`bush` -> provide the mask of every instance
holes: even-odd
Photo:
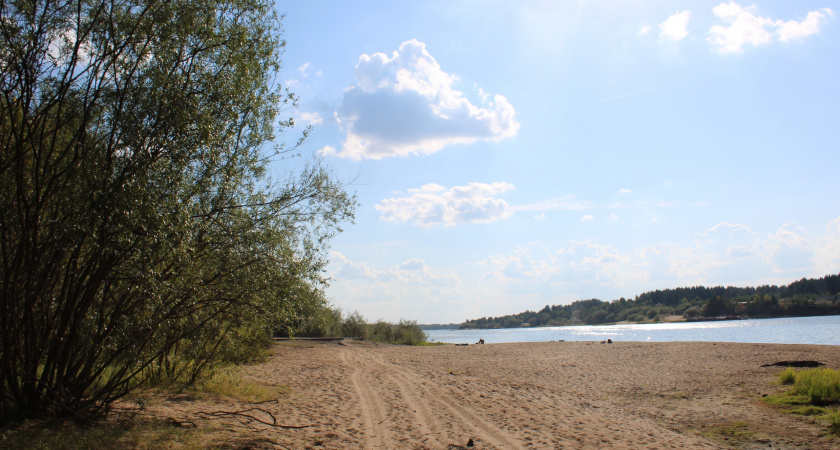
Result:
[[[320,310],[309,313],[309,316],[301,320],[295,325],[288,325],[289,334],[304,337],[339,337],[363,339],[377,342],[407,345],[420,345],[427,342],[428,336],[416,322],[403,319],[396,324],[381,320],[369,325],[359,312],[355,311],[344,316],[336,307],[324,306]]]
[[[343,337],[363,339],[366,337],[367,327],[367,323],[363,316],[357,311],[350,313],[342,320],[341,327],[341,332]]]
[[[684,311],[683,316],[686,318],[694,318],[700,316],[701,312],[700,308],[696,306],[692,306],[690,307]]]

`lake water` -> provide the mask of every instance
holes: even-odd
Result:
[[[471,330],[428,330],[429,339],[434,342],[453,343],[475,343],[482,337],[486,343],[534,342],[563,340],[568,341],[601,341],[609,338],[615,341],[649,341],[654,342],[687,341],[806,344],[840,345],[840,316],[737,320],[731,321],[691,322],[554,327]]]

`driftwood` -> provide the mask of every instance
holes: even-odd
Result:
[[[824,365],[824,364],[817,361],[807,360],[802,360],[798,361],[782,361],[770,364],[764,364],[759,367],[770,367],[774,366],[787,367],[818,367]]]
[[[312,425],[303,425],[299,426],[278,424],[275,416],[269,412],[263,409],[254,407],[245,410],[237,411],[212,411],[210,412],[200,411],[195,414],[205,416],[211,419],[234,417],[240,419],[245,419],[249,421],[254,421],[274,428],[291,429],[300,429],[309,427]],[[250,413],[256,411],[257,411],[271,417],[271,422],[263,420]]]

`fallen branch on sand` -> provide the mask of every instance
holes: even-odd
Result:
[[[289,429],[300,429],[309,427],[312,425],[286,425],[278,424],[276,418],[272,413],[260,408],[249,408],[249,409],[238,411],[214,411],[210,412],[200,411],[195,414],[197,414],[212,419],[230,417],[243,418],[276,428]],[[257,411],[271,417],[271,422],[266,421],[259,418],[252,414],[247,414],[253,411]]]

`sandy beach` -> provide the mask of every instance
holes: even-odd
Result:
[[[557,448],[796,448],[823,449],[840,447],[840,439],[827,434],[827,427],[807,417],[784,414],[760,401],[761,396],[785,389],[776,382],[780,367],[760,367],[780,361],[816,360],[832,368],[840,368],[840,347],[828,346],[724,343],[558,342],[456,346],[405,347],[356,341],[330,342],[294,341],[275,344],[269,362],[244,368],[244,377],[264,385],[283,386],[287,393],[277,400],[258,404],[238,403],[229,400],[161,401],[147,407],[158,416],[193,422],[197,427],[211,431],[212,440],[236,448],[338,449]],[[246,412],[213,418],[196,411]],[[261,424],[275,420],[283,428]]]

